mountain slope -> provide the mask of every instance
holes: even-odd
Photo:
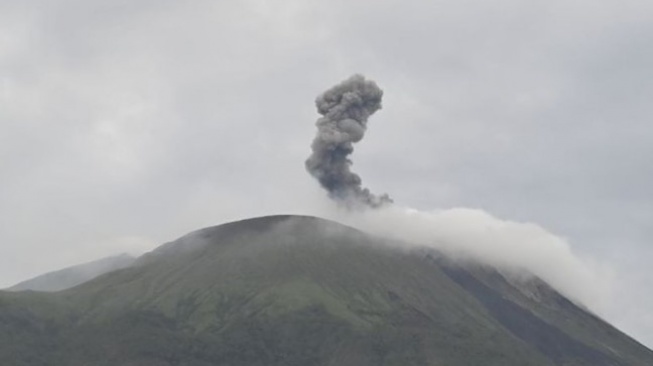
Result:
[[[489,268],[475,265],[457,266],[432,251],[402,252],[384,244],[382,240],[333,222],[307,217],[274,216],[241,221],[197,231],[141,257],[133,266],[104,275],[69,290],[51,294],[0,293],[0,364],[17,365],[118,365],[332,365],[355,366],[375,365],[653,365],[653,353],[608,324],[570,302],[539,280],[521,284]]]
[[[53,292],[71,288],[105,273],[128,267],[137,259],[127,254],[121,254],[78,265],[47,273],[19,283],[7,289],[9,291],[23,291],[27,290],[38,291]]]

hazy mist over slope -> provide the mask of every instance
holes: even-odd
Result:
[[[85,263],[44,274],[17,284],[7,289],[9,291],[23,291],[27,290],[36,291],[54,292],[70,288],[95,278],[103,274],[128,267],[133,264],[136,258],[128,254],[122,254],[100,259],[87,263]]]
[[[603,314],[605,310],[605,302],[610,295],[612,283],[611,272],[603,265],[584,259],[573,252],[569,244],[562,238],[558,237],[533,223],[522,223],[500,219],[480,209],[460,208],[428,211],[422,211],[396,206],[365,212],[353,212],[343,215],[334,214],[333,219],[337,218],[353,226],[368,232],[394,239],[408,245],[432,247],[463,263],[467,260],[483,263],[519,276],[520,274],[528,277],[530,273],[543,279],[569,298],[577,301],[593,310]]]

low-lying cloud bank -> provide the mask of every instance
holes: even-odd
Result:
[[[542,279],[569,298],[584,305],[600,314],[606,303],[611,285],[611,272],[595,262],[578,257],[565,240],[532,223],[523,223],[500,219],[480,209],[456,208],[443,210],[423,211],[392,205],[378,209],[361,211],[347,211],[339,210],[331,212],[328,217],[370,233],[395,240],[408,248],[429,247],[437,250],[451,258],[462,261],[469,260],[492,266],[502,270],[521,275],[531,274]]]

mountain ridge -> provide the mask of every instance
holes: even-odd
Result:
[[[27,290],[36,291],[54,292],[70,288],[91,280],[100,275],[130,266],[135,262],[136,258],[126,253],[111,256],[49,272],[21,282],[6,289],[6,291],[23,291]]]
[[[309,216],[277,215],[238,221],[194,231],[139,258],[133,266],[106,274],[73,288],[52,294],[0,293],[0,334],[11,332],[22,334],[26,343],[43,351],[42,364],[65,364],[212,365],[464,365],[653,365],[653,352],[594,315],[581,308],[541,281],[527,285],[542,298],[531,297],[495,269],[479,265],[458,266],[434,251],[398,250],[380,239],[338,223]],[[9,349],[0,350],[0,361],[18,357],[31,357],[16,340],[0,339]]]

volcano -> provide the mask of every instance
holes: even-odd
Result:
[[[430,249],[401,250],[388,241],[331,221],[305,216],[269,216],[235,222],[199,230],[141,256],[133,265],[105,274],[70,289],[49,293],[29,291],[0,292],[0,365],[98,365],[279,366],[482,365],[486,366],[619,365],[653,365],[653,352],[538,279],[516,279],[495,268],[473,263],[459,264]]]

